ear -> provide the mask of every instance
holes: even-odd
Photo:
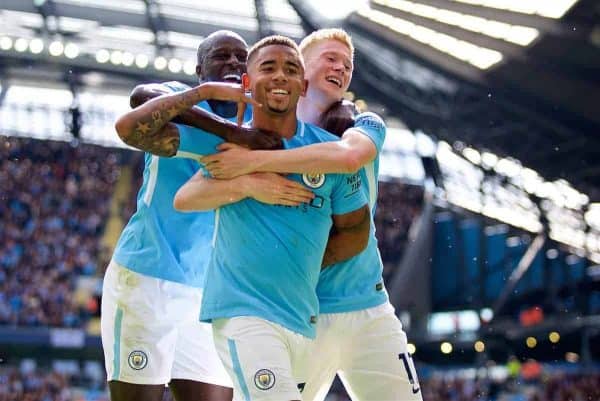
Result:
[[[250,91],[250,79],[247,73],[243,73],[241,79],[242,83],[242,87],[244,91]]]
[[[309,81],[306,79],[304,79],[303,82],[303,88],[300,95],[303,97],[305,97],[308,89]]]
[[[196,74],[201,81],[202,79],[202,68],[200,64],[197,64],[195,70]]]

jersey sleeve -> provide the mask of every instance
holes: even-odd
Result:
[[[180,135],[180,142],[178,150],[175,157],[178,157],[196,159],[203,156],[216,153],[218,145],[224,142],[221,138],[206,131],[193,127],[181,124],[176,124]]]
[[[172,92],[180,92],[191,88],[191,87],[183,83],[176,81],[167,81],[169,82],[164,82],[160,85],[168,89]]]
[[[386,127],[384,121],[377,114],[370,112],[366,112],[358,115],[355,120],[354,129],[359,131],[371,139],[371,140],[375,145],[379,154],[382,149],[386,134]]]
[[[367,200],[361,188],[362,183],[360,173],[358,172],[353,174],[337,174],[336,177],[337,180],[332,192],[332,211],[334,215],[339,215],[348,213],[358,209],[367,204]]]

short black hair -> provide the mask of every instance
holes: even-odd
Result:
[[[293,40],[285,36],[279,35],[272,35],[264,38],[255,43],[248,51],[247,62],[249,64],[251,60],[261,48],[274,45],[287,46],[294,50],[297,54],[301,62],[303,63],[302,55],[298,46]]]
[[[219,30],[212,33],[205,38],[199,45],[197,51],[197,64],[202,65],[209,51],[214,45],[215,41],[224,37],[232,37],[238,39],[247,46],[246,41],[238,34],[232,31],[228,30]]]

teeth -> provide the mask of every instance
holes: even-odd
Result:
[[[335,84],[340,87],[341,87],[341,81],[339,79],[332,77],[327,77],[327,81],[331,82]]]
[[[288,93],[288,92],[282,89],[273,89],[271,92],[275,94],[280,94],[287,95]]]
[[[236,74],[228,74],[223,77],[224,80],[233,79],[240,81],[241,79],[240,75]]]

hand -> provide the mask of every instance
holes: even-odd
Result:
[[[241,84],[222,82],[205,82],[196,87],[198,90],[202,91],[202,96],[206,99],[210,99],[235,102],[237,103],[237,122],[238,126],[242,126],[246,105],[249,103],[256,107],[263,107],[260,103],[247,96]]]
[[[246,194],[260,202],[274,205],[297,206],[303,203],[308,203],[314,198],[314,194],[301,184],[295,181],[285,178],[278,174],[272,173],[255,173],[250,175],[246,176]]]
[[[327,110],[322,114],[318,125],[322,128],[336,135],[341,137],[346,130],[354,126],[354,118],[357,113],[357,110],[353,102],[344,99],[335,103]]]
[[[238,145],[229,143],[225,143],[218,146],[219,153],[203,157],[200,161],[205,165],[205,167],[214,178],[221,179],[229,179],[252,173],[256,170],[254,164],[256,160],[251,151]]]
[[[227,141],[233,143],[240,145],[253,150],[262,149],[270,150],[275,149],[281,149],[283,146],[282,138],[276,133],[269,131],[246,127],[238,127],[237,129],[231,130],[228,134]]]

